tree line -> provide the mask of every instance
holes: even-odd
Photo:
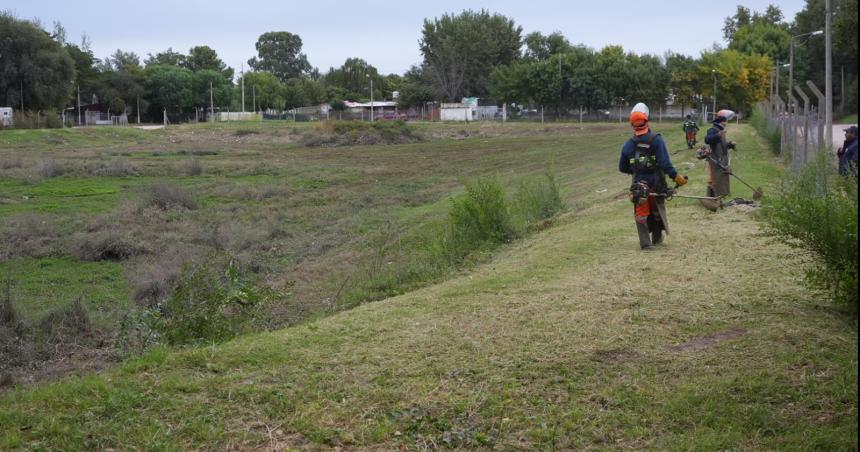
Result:
[[[540,106],[561,116],[581,108],[589,111],[642,101],[657,106],[671,100],[684,108],[709,102],[716,89],[720,106],[744,111],[767,96],[777,62],[787,62],[790,37],[824,28],[824,0],[810,0],[792,22],[786,21],[779,7],[772,5],[761,13],[742,6],[722,24],[725,43],[703,51],[696,57],[670,52],[661,55],[630,52],[619,46],[608,46],[598,50],[572,43],[561,33],[527,33],[510,18],[484,10],[462,12],[424,20],[419,46],[424,61],[402,74],[383,74],[361,58],[349,58],[341,65],[322,73],[310,64],[299,35],[284,31],[262,33],[256,43],[256,56],[247,61],[250,69],[239,76],[219,58],[215,50],[202,44],[184,53],[170,49],[143,57],[120,50],[103,59],[96,58],[85,35],[79,44],[68,42],[64,28],[58,23],[48,32],[39,22],[19,19],[7,12],[0,12],[0,99],[4,105],[27,110],[59,110],[76,104],[79,92],[83,104],[96,101],[108,107],[113,114],[139,112],[145,117],[159,119],[164,109],[173,114],[187,114],[197,108],[274,110],[371,98],[370,83],[373,79],[373,99],[390,99],[397,90],[399,106],[406,108],[432,101],[455,101],[468,96],[482,97],[490,102]],[[838,78],[834,90],[848,110],[857,107],[857,1],[834,0],[834,68],[847,77],[844,91]],[[795,41],[795,81],[811,79],[823,87],[824,69],[823,38]],[[245,85],[244,106],[240,88]]]

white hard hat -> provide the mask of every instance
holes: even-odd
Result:
[[[650,111],[647,105],[641,102],[635,105],[631,111],[631,115],[636,112],[640,112],[644,113],[646,117],[650,118]]]
[[[734,118],[735,114],[735,112],[731,110],[725,109],[724,109],[717,112],[717,118],[721,118],[720,117],[724,118],[728,121]]]

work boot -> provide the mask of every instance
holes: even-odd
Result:
[[[649,229],[647,224],[639,223],[637,221],[636,225],[639,238],[640,244],[641,249],[648,249],[652,247],[652,242]]]
[[[663,233],[662,229],[658,228],[651,234],[652,239],[652,243],[653,245],[657,245],[663,243]]]

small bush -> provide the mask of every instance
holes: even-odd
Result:
[[[763,211],[765,230],[769,235],[790,246],[811,252],[817,262],[807,270],[807,281],[811,287],[826,290],[834,301],[847,306],[856,313],[858,305],[858,188],[857,178],[838,176],[828,166],[827,156],[822,152],[818,159],[796,174],[784,180],[778,194],[772,200],[772,206]]]
[[[146,253],[147,249],[142,245],[135,242],[117,232],[112,231],[108,231],[93,235],[89,235],[82,238],[74,247],[73,253],[78,259],[86,261],[119,261],[127,259],[134,256]]]
[[[51,312],[41,319],[39,326],[41,330],[47,337],[49,343],[61,343],[73,341],[74,339],[88,334],[93,331],[92,323],[80,298],[78,298],[68,305]]]
[[[0,223],[0,259],[10,259],[16,257],[24,256],[37,258],[63,254],[65,249],[64,233],[56,226],[56,220],[53,216],[42,214],[23,214],[5,218]]]
[[[98,164],[89,168],[89,173],[94,176],[119,177],[138,176],[140,173],[139,169],[128,161],[128,159],[120,158],[118,159],[113,159],[108,162]]]
[[[545,175],[526,178],[521,181],[517,191],[514,195],[512,209],[514,221],[518,231],[523,232],[531,226],[541,221],[552,217],[563,210],[565,206],[561,197],[560,188],[553,173],[549,171]]]
[[[327,121],[319,124],[303,136],[303,144],[312,147],[324,147],[360,145],[395,144],[413,143],[421,140],[411,126],[401,121],[377,121],[372,123],[360,121]]]
[[[173,208],[183,208],[191,210],[197,209],[198,205],[194,199],[182,188],[178,186],[165,184],[151,185],[146,190],[145,205],[155,206],[163,210],[167,210]]]
[[[750,122],[756,130],[764,137],[772,151],[778,155],[781,151],[781,133],[779,128],[769,129],[765,112],[759,107],[754,110]]]
[[[36,169],[36,173],[41,179],[45,179],[62,176],[66,171],[65,166],[61,163],[54,160],[43,160],[37,164]]]
[[[191,160],[186,163],[184,170],[184,173],[188,176],[198,176],[202,175],[203,171],[203,167],[201,163],[197,160]]]
[[[226,272],[218,259],[211,259],[201,265],[185,267],[179,275],[174,286],[172,295],[160,306],[155,328],[168,344],[174,345],[225,340],[247,331],[258,307],[275,298],[277,294],[267,289],[260,289],[246,284],[241,278],[238,270],[232,261],[226,266]]]
[[[140,263],[130,273],[130,282],[133,289],[135,301],[145,306],[153,306],[167,299],[170,295],[176,279],[184,265],[195,258],[185,250],[173,248],[150,262]]]
[[[508,241],[515,235],[508,206],[503,187],[497,179],[483,178],[467,184],[465,196],[452,200],[449,218],[453,239],[458,242],[479,245],[483,243],[500,243]]]
[[[0,169],[6,170],[11,169],[19,169],[23,167],[23,160],[19,157],[6,157],[1,159],[0,160]]]

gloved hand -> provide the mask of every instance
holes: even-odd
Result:
[[[736,148],[736,144],[732,141],[729,141],[727,144],[727,148],[733,150],[737,149]]]
[[[678,187],[680,187],[688,183],[688,178],[689,177],[678,174],[674,179],[675,182]]]

